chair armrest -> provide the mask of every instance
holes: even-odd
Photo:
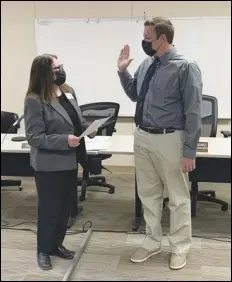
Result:
[[[221,131],[222,135],[223,133],[224,138],[232,137],[231,136],[231,132],[229,131]]]

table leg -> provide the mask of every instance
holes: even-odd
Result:
[[[142,205],[140,199],[138,195],[137,185],[136,174],[135,176],[135,212],[133,221],[132,226],[133,224],[132,229],[133,231],[137,231],[140,226],[143,216],[142,213]]]
[[[191,187],[191,216],[194,217],[196,216],[197,201],[198,193],[198,183],[196,182],[192,182]]]

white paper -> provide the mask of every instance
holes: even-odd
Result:
[[[81,135],[80,138],[82,138],[82,137],[90,135],[92,133],[97,132],[98,128],[102,125],[109,119],[113,116],[109,116],[109,117],[101,119],[98,119],[93,122]]]

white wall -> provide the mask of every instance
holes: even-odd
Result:
[[[231,1],[225,1],[142,1],[95,1],[17,1],[1,1],[1,99],[1,110],[12,111],[22,114],[23,110],[23,101],[28,84],[30,67],[33,59],[36,55],[34,28],[34,19],[51,17],[58,18],[73,18],[78,17],[83,18],[104,17],[108,18],[113,17],[143,17],[145,12],[147,16],[187,17],[196,16],[231,16]],[[119,118],[117,125],[117,134],[132,134],[134,130],[133,118]],[[109,165],[116,165],[133,166],[133,157],[115,156],[106,162]],[[220,120],[218,129],[219,135],[221,130],[230,130],[230,120]],[[68,43],[68,39],[61,33],[60,38]],[[217,40],[217,35],[215,35],[215,40],[214,45]]]

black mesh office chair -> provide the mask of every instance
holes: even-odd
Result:
[[[211,96],[205,95],[203,95],[202,102],[202,131],[201,136],[204,137],[216,137],[217,135],[218,117],[218,103],[216,98]],[[191,185],[191,194],[193,193],[198,196],[197,197],[197,201],[202,201],[220,204],[223,211],[226,211],[228,208],[228,203],[219,199],[216,198],[216,194],[215,191],[211,190],[204,190],[198,191],[198,185]],[[227,131],[221,131],[225,138],[231,137],[231,133]],[[165,198],[163,203],[165,208],[165,203],[167,203],[169,198]],[[197,189],[194,192],[193,189]]]
[[[118,116],[120,105],[116,103],[110,102],[102,102],[100,103],[95,103],[87,104],[80,106],[82,113],[83,117],[88,123],[92,123],[94,120],[111,116],[113,116],[98,130],[97,135],[100,136],[112,136],[115,131],[115,126]],[[104,176],[90,176],[92,175],[100,175],[103,169],[107,169],[102,166],[102,161],[111,157],[112,155],[108,154],[110,155],[106,155],[88,156],[87,163],[83,165],[84,174],[92,177],[87,178],[89,179],[82,182],[82,190],[80,198],[80,202],[85,200],[86,190],[88,186],[96,186],[109,188],[108,193],[113,194],[115,190],[115,186],[110,184],[106,183],[106,179]]]
[[[3,111],[1,111],[1,133],[5,134],[10,133],[8,134],[13,134],[17,133],[17,132],[20,127],[19,123],[17,126],[12,126],[15,121],[18,120],[19,116],[15,113]],[[18,186],[20,191],[22,191],[21,180],[2,180],[1,178],[1,187],[12,186]],[[5,164],[1,163],[1,167],[5,166],[3,165]]]

